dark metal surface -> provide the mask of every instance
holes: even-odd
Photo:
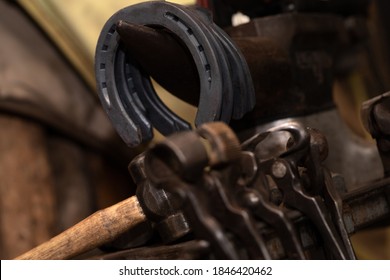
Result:
[[[210,253],[209,246],[205,241],[194,240],[173,245],[159,246],[152,246],[119,251],[117,252],[98,255],[90,259],[111,260],[178,260],[204,259],[208,258]]]
[[[162,189],[157,189],[148,179],[145,173],[144,160],[144,154],[141,154],[134,159],[133,159],[129,166],[129,171],[134,181],[137,185],[136,195],[145,215],[148,219],[158,231],[164,243],[169,243],[181,238],[189,233],[190,229],[186,220],[182,212],[177,209],[180,202],[180,198],[176,197]]]
[[[125,48],[126,53],[128,53],[138,61],[144,72],[148,74],[163,87],[187,102],[194,105],[199,103],[199,97],[200,87],[198,70],[193,58],[188,48],[171,32],[164,28],[150,27],[120,20],[117,24],[116,29]],[[181,95],[178,93],[186,93]]]
[[[375,225],[386,226],[390,225],[390,178],[384,178],[386,179],[376,181],[364,186],[362,186],[355,191],[342,195],[343,207],[343,219],[349,235],[357,232],[357,231],[371,227],[375,227]]]
[[[298,166],[303,166],[303,161],[307,158],[310,151],[310,134],[305,131],[305,129],[295,124],[287,124],[283,126],[274,128],[273,131],[286,131],[291,133],[293,145],[279,157],[262,162],[259,168],[268,175],[272,176],[275,182],[282,193],[282,201],[288,206],[300,211],[310,219],[315,225],[331,253],[330,257],[345,259],[346,257],[341,239],[331,219],[329,211],[320,196],[322,190],[310,194],[311,188],[320,187],[319,183],[321,183],[322,178],[318,181],[310,181],[308,191],[305,187],[302,178],[298,170]],[[244,146],[250,144],[244,142]],[[256,139],[261,139],[261,136]]]
[[[363,103],[362,110],[362,118],[366,128],[377,142],[377,146],[380,154],[386,178],[390,176],[390,92],[389,92],[369,100]]]
[[[177,206],[183,211],[196,237],[208,241],[213,255],[217,258],[234,259],[238,258],[263,259],[278,258],[301,259],[311,258],[340,259],[355,259],[349,236],[357,230],[372,223],[377,223],[390,216],[388,195],[389,185],[383,182],[361,192],[352,193],[342,197],[338,191],[343,189],[342,182],[337,175],[333,176],[321,165],[327,154],[326,141],[318,131],[307,130],[293,123],[278,127],[255,136],[242,144],[243,153],[239,150],[233,133],[221,123],[201,126],[197,132],[187,132],[178,134],[156,145],[146,154],[145,169],[147,176],[157,187],[182,197],[182,204]],[[288,131],[294,139],[287,142],[287,150],[275,158],[262,159],[255,156],[254,150],[267,136],[280,131]],[[200,135],[205,135],[207,130],[207,141],[221,143],[218,147],[200,140]],[[188,145],[183,144],[191,142],[193,147],[198,147],[198,156],[189,152]],[[219,156],[206,153],[209,145],[215,147]],[[272,190],[275,186],[280,195],[280,199],[272,199]],[[275,185],[273,187],[265,175],[270,176]],[[187,173],[188,168],[195,171],[192,175]]]
[[[168,138],[169,140],[158,144],[146,154],[145,170],[148,178],[158,186],[178,195],[183,199],[183,205],[181,206],[194,232],[197,237],[209,241],[217,258],[238,259],[239,255],[232,241],[224,234],[225,226],[219,222],[220,214],[212,208],[215,206],[225,214],[230,217],[235,214],[238,215],[236,220],[242,221],[241,225],[249,222],[247,217],[245,218],[243,213],[238,213],[221,202],[223,198],[219,192],[222,189],[217,189],[213,181],[215,178],[206,175],[203,170],[211,160],[208,156],[206,147],[197,133],[193,132],[183,132]],[[224,138],[225,132],[217,139],[212,139],[216,142],[223,141],[223,139],[236,139],[233,143],[226,142],[225,144],[231,147],[238,146],[240,142],[235,138],[230,137]],[[223,149],[221,151],[233,151],[228,158],[232,159],[237,158],[239,149]],[[226,130],[223,125],[220,123],[216,126],[222,128],[222,132]],[[214,203],[210,205],[210,195],[218,200],[213,199]],[[194,146],[198,151],[196,155],[192,152]],[[248,230],[252,233],[248,238],[254,237],[253,230]],[[259,252],[255,247],[256,254],[261,254],[261,249]],[[220,162],[212,162],[218,166]],[[161,170],[157,174],[155,170]],[[216,157],[217,159],[227,157]],[[261,239],[256,241],[261,243]],[[187,170],[191,170],[190,174]]]
[[[242,206],[251,210],[257,219],[260,219],[274,228],[281,241],[287,256],[293,259],[304,259],[305,257],[303,248],[299,240],[298,234],[293,224],[285,210],[280,209],[276,204],[266,199],[267,195],[262,194],[261,189],[250,188],[246,188],[249,182],[243,183],[244,190],[239,193],[241,200]],[[242,156],[244,161],[247,161],[245,170],[253,170],[258,168],[254,154],[249,152],[244,152]],[[260,182],[266,178],[260,176],[254,184],[258,186],[266,184],[264,182]],[[249,165],[253,163],[253,167]]]
[[[333,108],[332,90],[334,78],[334,70],[339,57],[342,53],[347,40],[345,26],[342,17],[330,14],[314,14],[293,13],[276,15],[271,17],[257,18],[245,24],[227,30],[228,34],[235,40],[248,37],[256,37],[268,42],[273,48],[268,47],[267,56],[276,57],[268,64],[258,60],[256,64],[249,62],[256,93],[256,107],[240,121],[231,124],[237,129],[247,129],[277,119],[289,117],[294,117],[316,113]],[[242,51],[246,54],[252,52],[252,56],[246,55],[252,61],[256,61],[256,55],[259,51],[253,42],[251,51]]]
[[[387,179],[380,182],[374,183],[370,185],[363,186],[357,191],[346,194],[342,196],[343,210],[343,219],[347,227],[348,236],[367,227],[386,221],[389,225],[390,217],[390,200],[386,198],[390,188],[390,181]],[[115,259],[122,258],[123,255],[130,259],[147,259],[151,256],[158,258],[172,258],[171,252],[176,250],[182,253],[178,258],[183,260],[187,257],[191,259],[198,259],[199,255],[195,254],[191,249],[193,247],[186,247],[188,243],[183,243],[179,246],[185,250],[177,250],[177,246],[158,246],[154,249],[161,254],[157,255],[148,253],[151,252],[146,248],[142,248],[129,251],[118,252],[117,255],[106,255]],[[303,250],[318,248],[322,246],[320,240],[315,238],[316,234],[310,221],[298,212],[292,211],[287,215],[291,221],[299,237],[302,241]],[[274,259],[282,259],[287,257],[285,249],[281,244],[283,244],[283,235],[280,235],[278,230],[270,228],[263,224],[258,228],[267,233],[266,240],[267,245]],[[201,258],[209,258],[212,252],[209,248]]]
[[[231,20],[232,15],[238,12],[243,13],[251,18],[255,18],[274,15],[276,14],[293,12],[308,13],[329,13],[338,14],[343,16],[358,15],[365,15],[367,12],[367,7],[370,2],[370,0],[298,0],[198,0],[197,4],[213,11],[214,18],[218,25],[225,27],[232,25]]]
[[[184,48],[181,53],[190,53],[197,70],[199,79],[199,101],[195,124],[199,125],[207,122],[221,120],[227,122],[232,118],[240,118],[254,106],[254,92],[250,77],[250,73],[245,60],[228,36],[211,21],[207,14],[175,4],[161,1],[152,1],[143,3],[122,9],[111,17],[105,25],[98,42],[96,52],[96,73],[99,93],[103,106],[123,140],[130,146],[135,146],[152,138],[152,126],[165,135],[178,131],[189,129],[189,125],[179,118],[160,101],[151,84],[148,74],[141,70],[132,54],[127,51],[142,48],[142,42],[150,43],[150,33],[169,41],[177,40],[180,48]],[[174,38],[141,27],[137,29],[138,25],[156,26],[157,29],[164,29],[173,34]],[[135,41],[130,36],[144,31],[145,40]],[[146,59],[146,68],[150,68],[147,63],[151,59]],[[156,74],[162,71],[152,71]],[[122,45],[120,38],[123,37]]]

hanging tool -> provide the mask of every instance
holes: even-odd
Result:
[[[241,147],[234,133],[223,123],[210,123],[202,126],[195,131],[187,131],[172,135],[135,159],[130,165],[132,176],[141,189],[137,195],[104,210],[99,211],[73,227],[34,249],[18,257],[18,259],[68,259],[109,242],[138,225],[147,221],[155,224],[163,240],[167,242],[178,241],[192,231],[197,239],[204,240],[202,247],[207,249],[214,258],[225,259],[314,258],[351,258],[352,254],[345,245],[349,235],[373,222],[388,220],[390,215],[388,198],[389,180],[380,181],[361,190],[341,197],[329,190],[330,200],[324,195],[324,202],[320,198],[320,188],[309,184],[305,177],[311,178],[302,169],[307,163],[302,160],[309,151],[310,146],[309,133],[299,126],[293,125],[278,127],[256,136]],[[294,142],[288,141],[287,150],[278,157],[268,159],[255,157],[249,150],[259,145],[268,135],[280,131],[288,131],[293,135]],[[153,192],[147,199],[141,184],[154,184]],[[276,189],[264,181],[264,174],[271,176],[276,184]],[[325,242],[324,250],[329,254],[312,255],[313,248],[322,248]],[[328,188],[333,188],[334,181],[330,182],[324,181]],[[138,251],[130,250],[127,253],[136,257]],[[159,248],[172,253],[174,247]],[[272,196],[273,191],[277,191],[281,196]]]
[[[293,140],[289,143],[290,147],[278,157],[263,161],[258,168],[267,174],[272,177],[282,194],[282,200],[287,206],[300,211],[308,217],[315,225],[326,244],[326,248],[330,250],[331,256],[337,259],[346,259],[347,257],[344,246],[339,233],[334,225],[327,208],[322,199],[319,195],[310,195],[310,182],[308,191],[303,182],[299,171],[298,166],[302,166],[302,161],[307,157],[310,147],[310,136],[303,127],[297,124],[289,123],[272,129],[264,134],[260,134],[254,137],[244,144],[246,147],[258,144],[255,140],[260,141],[264,140],[267,134],[278,131],[286,131],[290,133]]]
[[[217,258],[236,259],[241,258],[234,240],[236,238],[244,244],[250,258],[257,259],[271,259],[263,240],[257,231],[254,221],[250,214],[236,204],[233,197],[229,196],[229,188],[226,184],[235,184],[235,179],[228,175],[237,173],[229,168],[221,171],[220,166],[228,165],[237,160],[239,156],[239,143],[233,132],[223,123],[211,123],[202,125],[196,132],[183,132],[174,137],[170,137],[170,141],[165,141],[154,146],[146,155],[145,168],[148,178],[158,186],[162,187],[172,193],[179,195],[183,200],[182,205],[184,212],[196,236],[208,240]],[[203,172],[208,165],[211,169],[217,166],[219,171]],[[226,229],[236,237],[230,238],[225,233]],[[201,136],[205,137],[208,144],[201,140]]]
[[[304,249],[302,248],[302,244],[295,227],[289,217],[287,209],[282,209],[266,198],[270,195],[266,194],[265,185],[267,185],[266,179],[261,172],[258,172],[258,163],[253,152],[246,151],[242,153],[242,161],[245,161],[243,171],[244,174],[248,174],[252,170],[256,171],[254,175],[257,179],[252,182],[248,182],[239,184],[237,194],[242,203],[241,205],[247,208],[249,208],[258,219],[265,222],[274,228],[279,236],[288,257],[292,259],[305,259]]]
[[[144,61],[137,61],[137,55],[141,53],[141,57],[145,57],[142,42],[163,44],[168,41],[168,46],[173,45],[173,49],[168,47],[162,47],[160,51],[165,51],[167,61],[166,65],[168,69],[183,61],[175,62],[176,56],[172,56],[172,51],[179,49],[178,54],[188,62],[190,79],[185,75],[191,82],[197,75],[192,75],[196,69],[199,79],[199,101],[195,124],[198,126],[203,123],[220,120],[228,123],[232,117],[237,119],[253,108],[255,102],[253,86],[247,64],[239,50],[226,34],[212,22],[211,18],[204,12],[175,4],[162,1],[150,1],[125,8],[119,11],[110,18],[103,28],[97,44],[95,66],[99,95],[103,106],[122,139],[130,146],[135,146],[152,138],[152,131],[153,127],[165,135],[178,131],[190,129],[189,124],[177,116],[162,103],[155,91],[150,81],[149,74],[144,69],[160,73],[165,71],[155,71],[153,60],[147,58],[144,62],[145,68],[140,67]],[[156,76],[159,81],[166,81],[161,74]],[[167,82],[168,87],[176,87],[171,83]],[[140,41],[134,39],[138,38],[146,38]],[[161,39],[155,41],[156,36]]]

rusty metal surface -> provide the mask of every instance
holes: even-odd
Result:
[[[152,223],[159,233],[164,243],[169,243],[181,238],[189,233],[190,229],[188,223],[183,215],[182,211],[177,210],[177,206],[180,202],[178,197],[166,192],[165,190],[159,189],[148,180],[145,170],[144,162],[145,158],[145,154],[139,154],[129,165],[129,171],[133,179],[137,185],[136,195],[145,215],[146,215],[150,223]]]
[[[380,153],[382,163],[386,177],[390,175],[390,132],[389,128],[390,98],[390,91],[377,97],[371,99],[363,103],[362,110],[362,118],[366,128],[372,136],[376,141],[379,153]]]
[[[339,231],[345,225],[346,238],[349,240],[349,236],[360,230],[370,226],[378,224],[383,225],[384,222],[390,223],[390,202],[389,198],[390,188],[390,183],[389,179],[373,182],[354,191],[346,193],[342,181],[339,181],[337,176],[333,176],[332,183],[326,187],[333,188],[332,184],[338,185],[335,189],[337,193],[341,192],[338,204],[341,224],[337,225]],[[269,257],[275,259],[281,259],[290,258],[295,255],[291,253],[285,243],[286,239],[290,242],[298,242],[306,254],[301,258],[312,258],[316,259],[329,258],[323,246],[323,235],[318,233],[318,223],[312,215],[304,215],[305,212],[295,211],[284,209],[283,212],[286,216],[282,222],[286,223],[286,219],[291,220],[291,226],[298,234],[299,241],[291,239],[291,232],[285,229],[280,230],[280,228],[265,217],[266,213],[262,211],[258,213],[257,228],[264,240],[264,246],[270,255]],[[163,182],[165,186],[171,191],[177,188],[178,191],[194,195],[195,201],[186,202],[197,206],[190,211],[203,209],[200,213],[205,217],[204,213],[214,208],[206,208],[205,200],[207,196],[200,196],[199,192],[190,191],[183,188],[183,182],[173,180],[174,173],[167,174],[168,169],[162,169],[163,165],[157,165],[154,163],[150,166],[154,171],[158,166],[163,173],[149,177],[153,181],[157,180]],[[215,257],[220,258],[224,255],[219,255],[215,249],[214,241],[198,231],[204,231],[205,227],[199,227],[198,223],[202,223],[201,219],[196,222],[190,214],[190,224],[198,237],[204,236],[210,243],[210,249],[205,253],[204,257]],[[106,256],[110,258],[121,258],[125,255],[128,259],[135,259],[142,258],[142,249],[120,252]],[[179,252],[176,245],[170,247],[162,246],[158,246],[153,249],[166,254],[171,254],[172,250]],[[271,169],[276,179],[285,177],[288,169],[282,169],[274,167]],[[254,205],[259,201],[252,196],[245,196],[252,202],[243,205],[251,206],[251,211],[255,211]],[[213,219],[228,225],[230,223],[214,211]],[[187,174],[179,171],[187,166],[185,162],[192,162],[187,159],[181,167],[175,164],[177,174]],[[213,196],[213,205],[221,210],[223,206],[218,201],[217,197]],[[169,140],[174,142],[181,141],[188,142],[183,134],[175,140]],[[332,223],[336,224],[337,217],[333,216],[335,211],[328,207],[332,214]],[[243,224],[239,227],[240,223],[233,219],[233,224],[238,227],[243,231]],[[167,158],[168,153],[161,158],[174,160],[171,155]],[[220,191],[227,194],[232,189],[228,188]],[[350,251],[348,258],[354,258],[353,251]],[[216,225],[210,224],[211,229],[217,230]],[[182,146],[178,145],[175,149],[179,152]],[[248,170],[252,169],[251,165],[245,164]],[[146,174],[152,174],[147,167]],[[215,139],[218,139],[218,133],[215,133]],[[224,210],[225,218],[229,216]],[[322,145],[322,141],[314,141]],[[171,186],[170,180],[175,183]],[[171,143],[169,147],[175,147]],[[197,254],[191,257],[197,258]],[[235,171],[230,168],[230,172]],[[234,198],[229,196],[229,200]],[[147,251],[150,249],[143,247]],[[188,210],[184,213],[189,214]],[[199,184],[197,188],[202,187]],[[195,199],[204,199],[199,201]],[[287,239],[284,234],[288,235]],[[163,147],[156,147],[159,149]]]
[[[350,234],[354,233],[358,230],[382,221],[387,221],[389,224],[389,215],[390,211],[389,206],[389,178],[383,180],[374,182],[370,185],[364,186],[354,191],[343,196],[343,201],[345,204],[344,211],[344,220]]]
[[[390,219],[389,201],[386,195],[386,191],[389,192],[390,185],[388,181],[381,184],[376,184],[371,186],[363,187],[359,191],[355,191],[343,196],[343,214],[345,223],[349,234],[353,234],[367,226],[385,221]],[[155,246],[143,247],[135,249],[118,251],[118,252],[94,256],[93,259],[191,259],[200,259],[209,258],[212,253],[208,244],[204,241],[191,241],[189,242],[183,242],[176,245],[166,246]],[[294,224],[302,242],[303,249],[306,250],[310,249],[314,252],[312,256],[314,258],[319,257],[323,254],[320,241],[316,237],[316,232],[310,221],[298,212],[292,212],[288,215]],[[265,233],[266,245],[270,252],[272,259],[286,259],[286,253],[281,236],[275,231],[271,229],[265,224],[261,224],[258,228]],[[378,205],[370,210],[371,214],[367,215],[367,213],[364,206],[369,205]],[[360,219],[351,219],[352,212],[354,217],[360,216]],[[382,208],[386,211],[377,211]]]
[[[362,138],[353,133],[349,127],[344,122],[339,113],[336,109],[332,109],[321,112],[300,117],[290,118],[285,118],[274,121],[243,131],[238,134],[241,140],[248,139],[250,136],[278,125],[288,122],[296,122],[306,126],[318,129],[326,136],[329,147],[329,152],[328,157],[324,163],[332,172],[342,174],[347,188],[349,192],[366,183],[383,178],[384,174],[383,168],[376,144],[371,141]],[[367,169],[368,165],[372,168]]]
[[[350,235],[367,226],[380,223],[390,217],[388,196],[389,185],[386,179],[373,184],[369,187],[345,194],[338,193],[346,188],[337,176],[332,176],[320,163],[327,157],[325,137],[316,130],[310,129],[306,131],[300,126],[290,122],[270,129],[255,136],[243,143],[242,149],[254,152],[258,144],[271,134],[280,131],[285,131],[294,136],[293,144],[276,159],[255,159],[260,162],[253,165],[250,157],[244,153],[246,160],[241,159],[240,164],[245,167],[243,174],[250,177],[239,177],[239,169],[233,168],[236,164],[233,158],[225,162],[225,167],[216,169],[201,173],[195,172],[192,176],[184,171],[188,169],[199,170],[207,161],[203,159],[196,160],[184,144],[191,138],[196,142],[196,132],[176,135],[157,145],[148,152],[145,167],[147,177],[158,186],[162,187],[168,191],[179,195],[186,207],[182,208],[196,237],[207,240],[215,257],[220,258],[316,258],[356,259],[349,239]],[[262,173],[271,175],[282,195],[281,200],[266,204],[264,197]],[[249,221],[256,221],[258,231],[251,240],[249,231],[244,235],[248,237],[245,242],[240,237],[240,233],[235,231],[238,227],[241,233],[246,231],[251,227]],[[246,249],[257,243],[262,253],[236,251],[236,243],[244,242]],[[222,225],[236,237],[214,236]],[[209,137],[215,141],[221,141],[218,126],[209,126],[208,130],[216,130]],[[270,205],[279,205],[282,201],[284,206],[276,217]],[[239,222],[238,216],[230,216],[233,212],[247,217],[247,223]],[[297,165],[308,168],[303,173],[296,171]],[[250,186],[246,192],[242,193],[244,186]],[[208,196],[212,197],[212,204],[208,204]],[[234,140],[229,141],[225,138],[226,143],[234,144]],[[227,198],[220,200],[217,196],[222,195]],[[298,238],[294,238],[296,230]],[[296,248],[288,246],[296,244]],[[299,211],[292,211],[287,209],[294,209]],[[155,170],[160,170],[156,175]]]

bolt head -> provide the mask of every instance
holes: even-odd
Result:
[[[286,175],[287,171],[287,167],[286,166],[283,162],[279,161],[277,161],[273,163],[272,168],[271,170],[274,177],[282,179],[280,178],[282,178]]]

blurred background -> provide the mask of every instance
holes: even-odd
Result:
[[[104,24],[110,16],[123,7],[145,1],[118,0],[114,1],[104,0],[22,0],[10,1],[0,0],[0,166],[0,259],[7,259],[15,257],[73,225],[98,209],[111,205],[134,194],[134,186],[127,170],[127,165],[133,157],[145,148],[130,149],[125,146],[115,132],[102,109],[96,93],[94,66],[94,56],[97,39]],[[390,90],[390,6],[387,0],[373,0],[370,4],[365,21],[352,20],[348,23],[356,42],[354,52],[353,70],[339,77],[333,86],[333,97],[342,116],[353,132],[370,142],[370,138],[362,126],[359,115],[361,102]],[[390,229],[366,231],[355,235],[353,241],[358,257],[364,259],[390,259]],[[194,120],[196,108],[175,98],[155,84],[160,96],[168,106],[188,121]],[[170,1],[186,5],[196,5],[195,0]]]

